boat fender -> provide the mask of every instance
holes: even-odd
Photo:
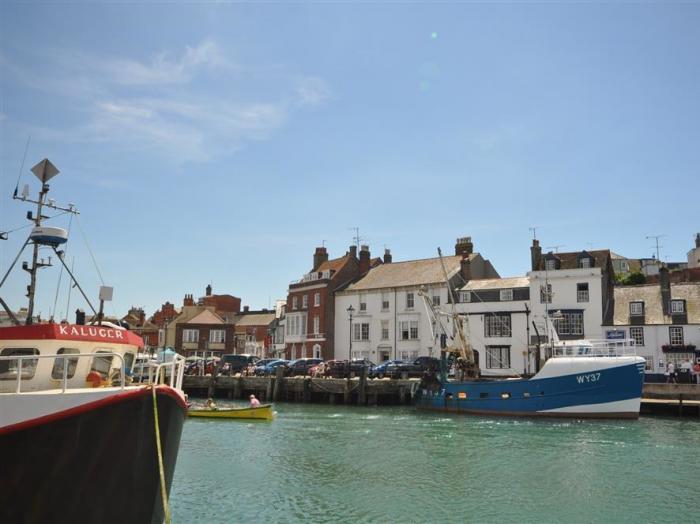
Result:
[[[89,372],[86,378],[86,384],[90,387],[96,388],[101,386],[102,382],[102,377],[98,372],[93,370]]]

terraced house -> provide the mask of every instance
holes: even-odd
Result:
[[[335,294],[338,289],[343,287],[383,261],[379,259],[371,259],[369,248],[362,245],[358,259],[357,246],[352,245],[342,257],[330,260],[326,247],[317,247],[314,254],[312,269],[299,280],[291,283],[288,290],[285,323],[285,357],[291,359],[308,357],[321,358],[327,360],[335,358],[334,333]]]
[[[456,240],[455,255],[440,257],[398,262],[388,261],[371,269],[366,275],[336,293],[335,316],[335,345],[337,358],[367,358],[375,362],[393,359],[412,360],[419,356],[439,356],[439,345],[434,334],[438,334],[437,327],[432,325],[419,291],[424,291],[434,304],[443,308],[448,302],[448,291],[442,264],[444,263],[448,278],[454,289],[473,279],[495,278],[499,276],[489,261],[474,251],[470,236]]]

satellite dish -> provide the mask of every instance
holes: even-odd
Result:
[[[47,183],[50,179],[59,174],[59,170],[47,159],[44,159],[31,168],[31,170],[39,180],[43,183]]]

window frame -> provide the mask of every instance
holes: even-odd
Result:
[[[669,326],[669,345],[672,347],[684,347],[684,331],[682,326]],[[674,342],[674,333],[680,333],[680,337],[675,336],[676,341],[680,340],[680,342]]]
[[[586,303],[590,301],[589,284],[587,281],[582,283],[577,283],[577,303]]]
[[[216,344],[221,344],[225,343],[226,337],[226,330],[224,329],[210,329],[209,332],[209,338],[208,336],[209,343]],[[219,333],[222,335],[219,337],[217,336],[216,338],[220,338],[220,340],[216,340],[213,336],[214,333]]]
[[[415,308],[415,296],[413,292],[406,292],[405,302],[406,304],[406,309],[411,310]]]
[[[630,316],[636,316],[634,317],[644,316],[644,301],[630,301],[629,304],[629,312]],[[638,305],[639,311],[635,311]]]
[[[510,313],[485,313],[483,318],[484,328],[484,338],[512,338],[512,321]]]
[[[486,369],[511,369],[510,354],[510,346],[498,345],[485,345],[486,361]],[[493,352],[497,350],[499,353],[494,362],[494,356]]]
[[[686,312],[685,304],[685,300],[679,299],[672,299],[670,302],[670,310],[671,314],[685,314]],[[674,306],[680,306],[680,310],[676,311],[674,311]]]
[[[634,340],[636,346],[644,346],[644,328],[641,326],[630,326],[629,330],[630,338]]]
[[[315,292],[314,295],[314,307],[319,307],[320,305],[321,300],[320,299],[320,292]]]
[[[63,365],[66,361],[68,368],[66,378],[71,379],[75,375],[79,361],[79,357],[61,358],[57,357],[54,361],[51,373],[51,380],[63,380]],[[80,350],[76,348],[62,347],[56,353],[56,355],[69,354],[80,355]]]
[[[505,289],[501,289],[499,292],[499,300],[503,302],[508,301],[513,301],[513,289],[511,288],[507,288]]]
[[[0,356],[5,357],[10,357],[15,355],[20,356],[39,356],[40,352],[37,348],[5,347],[0,350]],[[27,359],[22,361],[19,371],[22,380],[29,380],[35,377],[39,359]],[[17,366],[21,361],[15,360],[14,374],[11,369],[12,360],[0,360],[0,380],[17,380],[18,370]],[[31,371],[31,374],[27,373],[25,376],[25,369],[27,372]],[[3,369],[6,365],[8,369]]]

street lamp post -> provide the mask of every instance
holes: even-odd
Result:
[[[349,325],[350,329],[349,338],[349,355],[348,362],[350,363],[352,359],[352,320],[353,316],[354,308],[351,304],[347,309],[347,311],[349,315]]]

